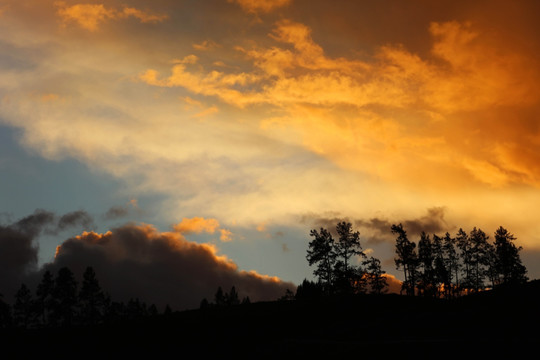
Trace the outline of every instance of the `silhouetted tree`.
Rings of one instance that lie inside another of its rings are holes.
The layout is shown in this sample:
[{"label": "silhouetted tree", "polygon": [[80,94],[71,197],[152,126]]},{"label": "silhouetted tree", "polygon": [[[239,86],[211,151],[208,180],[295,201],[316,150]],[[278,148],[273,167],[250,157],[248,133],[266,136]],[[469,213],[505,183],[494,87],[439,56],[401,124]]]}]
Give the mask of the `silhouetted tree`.
[{"label": "silhouetted tree", "polygon": [[434,252],[432,243],[429,236],[424,232],[422,232],[421,237],[418,243],[418,255],[419,273],[419,278],[418,285],[419,293],[423,294],[424,296],[431,297],[435,296],[436,290],[434,264]]},{"label": "silhouetted tree", "polygon": [[277,300],[282,301],[288,301],[293,300],[295,299],[295,295],[290,289],[286,289],[285,294]]},{"label": "silhouetted tree", "polygon": [[451,237],[448,231],[443,239],[443,250],[446,267],[448,274],[448,284],[445,283],[445,292],[447,289],[451,292],[447,293],[452,296],[456,296],[459,290],[459,272],[461,267],[458,254],[456,248],[456,239]]},{"label": "silhouetted tree", "polygon": [[49,315],[52,311],[53,307],[53,296],[54,282],[52,273],[47,269],[43,274],[41,282],[37,286],[35,303],[36,301],[36,311],[40,321],[42,325],[47,326],[49,318],[48,320]]},{"label": "silhouetted tree", "polygon": [[336,272],[338,283],[338,289],[340,292],[349,293],[354,289],[358,292],[362,292],[363,270],[356,267],[351,264],[351,257],[360,256],[365,260],[366,256],[362,250],[360,239],[360,233],[357,231],[353,231],[351,222],[339,222],[336,227],[336,229],[338,236],[338,240],[334,245],[336,257],[338,261],[336,265]]},{"label": "silhouetted tree", "polygon": [[404,274],[404,280],[402,284],[402,290],[405,290],[406,294],[414,296],[415,294],[415,288],[417,277],[418,257],[415,250],[416,244],[408,239],[406,232],[403,228],[402,224],[397,225],[392,225],[391,229],[393,234],[397,235],[396,242],[396,255],[395,262],[397,270],[403,270]]},{"label": "silhouetted tree", "polygon": [[343,261],[344,267],[345,272],[347,272],[351,266],[350,263],[350,259],[354,256],[361,256],[365,258],[360,242],[360,233],[357,231],[353,231],[351,222],[339,222],[336,227],[336,230],[338,234],[338,240],[335,245],[335,251],[338,257]]},{"label": "silhouetted tree", "polygon": [[79,301],[81,321],[85,324],[94,325],[101,321],[104,314],[105,302],[105,296],[100,286],[95,273],[92,267],[87,267],[83,275],[83,279],[79,295]]},{"label": "silhouetted tree", "polygon": [[155,317],[159,315],[159,313],[155,304],[151,304],[148,308],[148,315],[151,317]]},{"label": "silhouetted tree", "polygon": [[53,292],[53,323],[65,326],[68,326],[72,324],[76,310],[77,300],[77,283],[71,270],[66,267],[59,269],[54,285]]},{"label": "silhouetted tree", "polygon": [[314,300],[319,299],[325,295],[325,290],[320,282],[315,282],[304,279],[302,283],[297,286],[295,297],[298,300]]},{"label": "silhouetted tree", "polygon": [[434,277],[435,282],[433,285],[436,292],[436,296],[440,296],[443,290],[445,297],[450,297],[451,291],[451,272],[449,262],[446,258],[444,247],[444,239],[434,234],[432,242],[433,261],[433,265]]},{"label": "silhouetted tree", "polygon": [[252,303],[251,302],[249,296],[247,296],[242,299],[242,303],[240,304],[245,305]]},{"label": "silhouetted tree", "polygon": [[148,316],[149,315],[148,306],[144,301],[142,301],[138,298],[132,298],[128,301],[127,306],[127,318],[130,320],[137,320]]},{"label": "silhouetted tree", "polygon": [[224,306],[226,303],[226,298],[220,285],[217,290],[214,299],[215,297],[215,305],[219,307],[220,306]]},{"label": "silhouetted tree", "polygon": [[381,294],[387,291],[388,284],[385,276],[384,275],[386,271],[382,270],[380,260],[377,259],[371,256],[368,260],[365,261],[366,268],[366,272],[365,276],[367,279],[367,284],[370,288],[370,292],[374,294]]},{"label": "silhouetted tree", "polygon": [[230,306],[238,305],[240,303],[238,294],[236,291],[235,286],[232,286],[232,287],[229,293],[227,294],[225,294],[226,302],[227,305]]},{"label": "silhouetted tree", "polygon": [[166,304],[166,306],[164,310],[164,315],[166,316],[170,316],[172,313],[172,309],[169,304]]},{"label": "silhouetted tree", "polygon": [[495,233],[495,264],[497,272],[500,276],[499,283],[504,284],[516,284],[525,283],[528,279],[526,276],[527,270],[522,264],[519,253],[522,249],[521,247],[517,247],[514,243],[516,239],[513,234],[509,233],[506,229],[501,226]]},{"label": "silhouetted tree", "polygon": [[472,274],[473,288],[476,292],[484,288],[484,279],[487,274],[488,258],[489,245],[488,244],[488,236],[480,229],[474,228],[470,233],[469,238],[471,253],[471,258],[470,256]]},{"label": "silhouetted tree", "polygon": [[310,231],[310,235],[314,239],[310,242],[306,257],[310,266],[317,265],[314,274],[319,280],[320,284],[327,295],[338,292],[343,294],[348,293],[359,293],[365,291],[365,272],[360,265],[357,266],[352,263],[352,259],[359,256],[364,259],[366,258],[360,243],[360,232],[352,230],[352,224],[348,222],[339,222],[336,226],[336,230],[338,237],[336,242],[328,229],[322,228],[318,231],[314,229]]},{"label": "silhouetted tree", "polygon": [[488,278],[491,283],[492,288],[498,285],[500,281],[500,277],[498,273],[497,264],[497,257],[495,248],[494,244],[488,243],[486,249],[485,261],[487,265],[486,274]]},{"label": "silhouetted tree", "polygon": [[311,230],[310,234],[314,239],[309,244],[306,257],[310,266],[317,264],[316,268],[314,271],[314,275],[318,277],[320,281],[327,293],[330,293],[333,286],[334,278],[334,267],[336,260],[335,242],[331,234],[327,229],[321,228],[319,233],[317,230]]},{"label": "silhouetted tree", "polygon": [[206,309],[210,307],[210,305],[207,299],[205,298],[203,298],[200,303],[200,304],[199,308],[202,309]]},{"label": "silhouetted tree", "polygon": [[523,248],[514,246],[515,237],[501,226],[495,233],[495,243],[489,243],[489,238],[483,230],[475,227],[467,234],[461,227],[454,238],[447,232],[443,239],[434,233],[432,241],[426,233],[422,232],[418,245],[408,240],[407,235],[401,224],[392,226],[392,232],[397,235],[396,244],[396,269],[404,271],[404,281],[401,288],[408,294],[414,294],[415,285],[420,295],[441,297],[441,290],[447,298],[463,293],[476,292],[486,289],[485,278],[490,280],[492,286],[507,283],[523,283],[527,281],[526,270],[519,257],[519,251]]},{"label": "silhouetted tree", "polygon": [[109,298],[104,314],[103,321],[108,324],[117,323],[125,317],[125,305],[121,302],[113,301]]},{"label": "silhouetted tree", "polygon": [[460,252],[459,257],[461,260],[463,273],[462,280],[457,283],[459,290],[464,290],[469,291],[473,286],[473,278],[471,268],[473,266],[471,245],[468,235],[461,227],[456,235],[455,241]]},{"label": "silhouetted tree", "polygon": [[16,325],[23,328],[27,328],[33,325],[34,321],[34,310],[33,306],[34,304],[31,293],[28,287],[23,283],[15,295],[15,302],[13,306],[13,317]]}]

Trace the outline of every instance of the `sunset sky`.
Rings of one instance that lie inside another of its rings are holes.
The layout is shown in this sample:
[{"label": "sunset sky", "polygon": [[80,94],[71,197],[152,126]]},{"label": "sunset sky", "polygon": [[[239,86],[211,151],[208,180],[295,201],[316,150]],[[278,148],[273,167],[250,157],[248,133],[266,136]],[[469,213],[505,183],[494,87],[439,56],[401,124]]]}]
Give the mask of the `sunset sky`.
[{"label": "sunset sky", "polygon": [[[539,1],[472,1],[382,0],[378,1],[268,0],[64,0],[0,0],[0,225],[9,226],[30,215],[49,214],[31,240],[39,258],[31,264],[35,269],[67,257],[78,242],[90,248],[106,238],[119,245],[106,251],[109,260],[129,255],[122,242],[130,232],[143,239],[159,239],[175,250],[192,247],[238,275],[275,283],[314,279],[305,257],[311,228],[332,227],[345,218],[360,232],[363,250],[380,259],[386,272],[401,277],[394,265],[394,242],[389,225],[401,222],[415,242],[420,231],[441,234],[479,227],[491,236],[502,225],[517,237],[529,278],[540,278],[540,33]],[[157,251],[147,262],[160,262],[163,254]]]}]

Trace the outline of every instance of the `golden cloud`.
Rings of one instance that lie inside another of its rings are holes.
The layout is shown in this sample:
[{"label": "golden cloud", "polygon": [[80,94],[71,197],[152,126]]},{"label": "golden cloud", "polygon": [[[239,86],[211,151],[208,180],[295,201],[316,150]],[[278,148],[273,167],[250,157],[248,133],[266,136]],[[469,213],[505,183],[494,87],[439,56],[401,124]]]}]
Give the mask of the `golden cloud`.
[{"label": "golden cloud", "polygon": [[292,0],[228,0],[228,2],[233,2],[238,4],[244,11],[252,13],[264,12],[265,13],[275,10],[277,8],[285,6],[289,4]]},{"label": "golden cloud", "polygon": [[189,234],[194,233],[199,234],[204,232],[206,233],[213,234],[218,230],[220,234],[220,240],[224,242],[232,241],[232,232],[227,229],[221,228],[218,220],[211,218],[207,219],[200,217],[195,217],[193,218],[183,218],[181,222],[177,224],[173,227],[175,231],[181,234]]},{"label": "golden cloud", "polygon": [[65,25],[72,22],[76,23],[81,27],[92,32],[98,30],[99,25],[109,20],[124,19],[129,17],[133,17],[144,23],[152,23],[161,22],[167,19],[168,15],[161,15],[151,14],[135,8],[125,7],[121,10],[106,7],[102,4],[77,4],[69,6],[63,1],[57,1],[54,5],[58,8],[57,13],[61,18]]},{"label": "golden cloud", "polygon": [[220,47],[220,45],[215,42],[211,40],[205,40],[200,43],[193,44],[192,47],[197,50],[202,51],[206,51]]},{"label": "golden cloud", "polygon": [[[517,52],[509,52],[486,33],[475,30],[472,24],[455,22],[432,23],[428,30],[433,40],[430,57],[423,58],[401,46],[387,45],[380,47],[372,62],[327,57],[322,47],[313,41],[310,28],[303,24],[282,19],[269,35],[278,44],[292,45],[293,49],[277,46],[248,49],[237,47],[254,64],[253,72],[230,73],[213,71],[206,73],[189,69],[184,62],[175,66],[169,78],[159,79],[156,71],[150,69],[139,77],[148,84],[165,87],[183,87],[196,94],[217,97],[227,103],[243,108],[250,105],[265,104],[274,106],[282,111],[282,116],[264,120],[262,126],[269,131],[279,131],[280,126],[297,129],[302,135],[303,145],[347,168],[367,172],[379,177],[402,180],[414,185],[421,177],[431,184],[450,186],[471,180],[495,186],[503,186],[516,182],[540,183],[540,174],[533,165],[537,159],[532,155],[520,160],[517,154],[527,149],[518,139],[509,139],[502,135],[493,139],[499,146],[479,149],[475,144],[484,143],[484,133],[468,131],[476,125],[479,130],[490,131],[492,126],[514,127],[517,123],[492,120],[482,123],[472,117],[479,113],[495,115],[500,107],[517,107],[538,106],[540,76],[535,60]],[[470,139],[466,145],[451,142],[458,131]],[[535,136],[528,145],[539,146]],[[511,115],[512,121],[523,122]]]}]

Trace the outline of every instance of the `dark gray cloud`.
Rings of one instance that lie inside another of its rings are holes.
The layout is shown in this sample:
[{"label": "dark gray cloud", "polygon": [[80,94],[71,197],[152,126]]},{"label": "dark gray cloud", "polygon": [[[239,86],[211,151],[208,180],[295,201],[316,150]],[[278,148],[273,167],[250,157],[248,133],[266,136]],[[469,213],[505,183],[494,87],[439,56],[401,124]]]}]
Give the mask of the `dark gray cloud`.
[{"label": "dark gray cloud", "polygon": [[416,219],[409,220],[405,220],[402,222],[404,229],[410,233],[415,234],[419,234],[423,231],[430,234],[435,234],[448,231],[449,227],[444,218],[445,214],[445,207],[434,207],[428,209],[426,215]]},{"label": "dark gray cloud", "polygon": [[0,226],[0,294],[2,294],[5,300],[10,300],[26,275],[30,272],[34,270],[37,265],[38,255],[38,249],[35,243],[33,234],[23,231],[15,226]]},{"label": "dark gray cloud", "polygon": [[54,213],[40,209],[36,209],[33,213],[18,220],[4,224],[0,224],[0,292],[6,300],[10,300],[21,283],[29,273],[36,270],[38,258],[38,246],[35,240],[39,234],[49,227],[54,224],[55,217]]},{"label": "dark gray cloud", "polygon": [[28,235],[33,238],[44,232],[48,234],[56,234],[60,231],[79,226],[86,230],[89,230],[94,227],[93,217],[85,211],[81,210],[70,212],[60,216],[57,215],[53,212],[41,209],[36,209],[33,213],[7,225],[10,228],[15,229]]},{"label": "dark gray cloud", "polygon": [[41,209],[36,209],[33,214],[24,217],[9,226],[12,228],[27,234],[33,238],[39,234],[48,227],[50,227],[54,222],[56,217],[54,213]]},{"label": "dark gray cloud", "polygon": [[401,223],[409,236],[415,237],[420,235],[423,231],[429,234],[439,234],[444,233],[453,229],[445,220],[445,207],[433,207],[428,209],[426,215],[417,218],[409,219],[396,219],[395,221],[384,218],[375,217],[368,220],[361,219],[354,222],[355,225],[368,234],[368,242],[375,243],[394,240],[391,230],[391,225]]},{"label": "dark gray cloud", "polygon": [[62,230],[76,226],[82,226],[85,230],[89,230],[95,227],[93,219],[88,213],[82,210],[72,212],[68,213],[60,217],[59,221],[57,226],[58,230]]},{"label": "dark gray cloud", "polygon": [[32,274],[37,271],[38,255],[39,246],[37,240],[41,234],[55,235],[61,231],[73,227],[80,226],[87,230],[89,226],[93,226],[93,219],[89,214],[83,211],[75,211],[58,216],[53,212],[41,209],[36,209],[33,213],[14,221],[10,221],[10,217],[5,217],[6,224],[0,224],[0,292],[6,299],[10,299],[22,282],[32,282]]},{"label": "dark gray cloud", "polygon": [[316,229],[323,228],[328,229],[335,236],[335,230],[337,223],[344,221],[347,222],[351,222],[350,218],[343,216],[337,212],[326,212],[328,213],[318,214],[312,213],[303,215],[300,219],[300,223],[309,225]]},{"label": "dark gray cloud", "polygon": [[454,229],[445,220],[445,207],[434,207],[427,209],[426,215],[412,219],[397,219],[394,221],[384,218],[375,217],[368,220],[361,219],[354,222],[356,226],[367,231],[370,235],[369,241],[375,242],[379,242],[391,239],[393,241],[393,236],[391,233],[391,225],[401,223],[410,236],[419,236],[423,231],[429,234],[439,234]]},{"label": "dark gray cloud", "polygon": [[378,243],[382,242],[393,241],[393,237],[391,230],[391,225],[401,223],[409,235],[414,236],[419,236],[423,230],[429,234],[438,234],[450,231],[455,228],[449,225],[445,219],[446,208],[442,207],[433,207],[427,209],[426,214],[418,218],[408,219],[390,219],[379,217],[375,217],[368,219],[351,219],[338,213],[331,213],[319,215],[315,214],[309,214],[305,215],[300,219],[301,223],[309,224],[316,228],[322,227],[330,230],[333,235],[335,235],[335,228],[337,223],[342,221],[351,222],[361,234],[361,236],[369,243]]},{"label": "dark gray cloud", "polygon": [[129,209],[127,207],[123,206],[112,206],[103,216],[103,218],[107,220],[113,220],[126,217],[129,213]]}]

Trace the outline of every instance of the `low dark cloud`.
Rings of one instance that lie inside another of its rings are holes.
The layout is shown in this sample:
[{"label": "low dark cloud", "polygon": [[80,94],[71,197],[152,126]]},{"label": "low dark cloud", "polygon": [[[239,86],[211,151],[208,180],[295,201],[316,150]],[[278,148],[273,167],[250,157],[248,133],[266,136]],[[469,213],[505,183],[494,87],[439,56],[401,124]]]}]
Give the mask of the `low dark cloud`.
[{"label": "low dark cloud", "polygon": [[160,232],[149,225],[127,224],[104,234],[90,232],[68,239],[59,247],[54,261],[43,267],[54,272],[65,265],[80,276],[88,265],[94,268],[103,287],[115,300],[126,301],[136,297],[163,307],[167,304],[178,310],[198,307],[203,297],[213,302],[213,296],[220,285],[226,292],[234,285],[241,297],[249,296],[252,301],[275,300],[284,294],[287,288],[294,290],[296,285],[282,281],[277,278],[239,270],[234,262],[217,254],[217,249],[211,245],[187,241],[179,232]]}]

